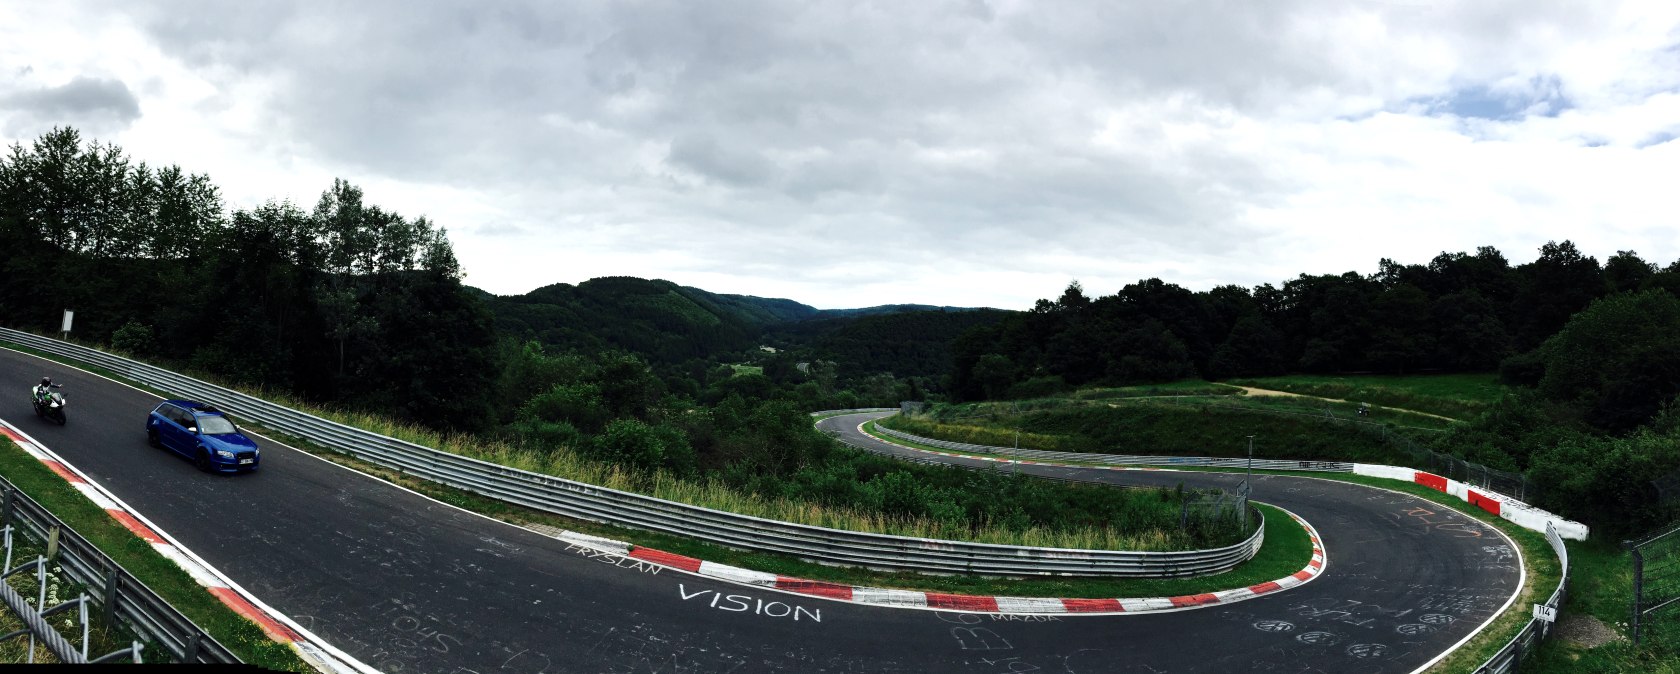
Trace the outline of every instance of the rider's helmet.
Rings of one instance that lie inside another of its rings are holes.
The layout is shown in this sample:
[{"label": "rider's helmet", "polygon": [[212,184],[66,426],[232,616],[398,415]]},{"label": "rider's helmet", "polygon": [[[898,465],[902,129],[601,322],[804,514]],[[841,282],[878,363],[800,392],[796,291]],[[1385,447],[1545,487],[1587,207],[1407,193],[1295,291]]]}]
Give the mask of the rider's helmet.
[{"label": "rider's helmet", "polygon": [[52,381],[51,381],[50,377],[42,377],[40,384],[44,386],[51,385]]}]

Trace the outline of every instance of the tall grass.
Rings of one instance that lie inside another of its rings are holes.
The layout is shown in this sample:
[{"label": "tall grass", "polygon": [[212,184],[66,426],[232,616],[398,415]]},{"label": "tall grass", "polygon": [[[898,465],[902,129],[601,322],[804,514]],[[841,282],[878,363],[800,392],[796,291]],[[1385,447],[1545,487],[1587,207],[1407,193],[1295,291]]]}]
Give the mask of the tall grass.
[{"label": "tall grass", "polygon": [[1366,416],[1359,416],[1360,404],[1356,402],[1339,402],[1309,397],[1228,395],[1138,396],[1111,398],[1086,398],[1075,395],[1022,401],[978,402],[935,406],[930,415],[935,421],[1017,428],[1022,416],[1037,412],[1126,407],[1162,407],[1170,409],[1211,408],[1258,412],[1299,417],[1325,423],[1358,423],[1366,425],[1392,424],[1396,427],[1425,430],[1444,430],[1457,424],[1453,419],[1401,409],[1371,408]]},{"label": "tall grass", "polygon": [[1039,450],[1062,451],[1079,451],[1064,449],[1069,439],[1063,436],[1040,433],[1020,432],[1007,425],[985,425],[946,423],[925,417],[908,417],[896,415],[876,421],[878,425],[919,436],[954,442],[1000,447],[1016,447]]},{"label": "tall grass", "polygon": [[1172,396],[1223,396],[1244,395],[1244,391],[1238,387],[1196,379],[1158,384],[1112,387],[1085,388],[1071,393],[1072,398],[1097,400],[1139,397]]},{"label": "tall grass", "polygon": [[976,527],[917,517],[898,517],[812,502],[744,493],[714,479],[688,480],[663,472],[646,474],[586,458],[566,447],[538,449],[463,435],[444,435],[417,426],[400,423],[378,415],[330,410],[292,400],[282,403],[342,423],[447,452],[518,469],[692,505],[768,519],[845,530],[927,538],[965,540],[977,542],[1063,548],[1160,551],[1190,549],[1197,546],[1190,536],[1154,527],[1125,532],[1115,527],[1007,528],[988,522]]}]

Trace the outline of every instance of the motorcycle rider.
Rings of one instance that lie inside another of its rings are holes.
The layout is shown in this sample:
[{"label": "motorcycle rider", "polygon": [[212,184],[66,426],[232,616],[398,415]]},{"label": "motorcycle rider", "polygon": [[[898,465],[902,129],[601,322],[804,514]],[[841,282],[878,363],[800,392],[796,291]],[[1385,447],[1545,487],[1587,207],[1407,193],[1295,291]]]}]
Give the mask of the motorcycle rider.
[{"label": "motorcycle rider", "polygon": [[50,394],[50,389],[55,388],[62,388],[62,385],[53,383],[50,377],[42,377],[40,384],[34,388],[34,394],[36,402],[44,404],[46,403]]}]

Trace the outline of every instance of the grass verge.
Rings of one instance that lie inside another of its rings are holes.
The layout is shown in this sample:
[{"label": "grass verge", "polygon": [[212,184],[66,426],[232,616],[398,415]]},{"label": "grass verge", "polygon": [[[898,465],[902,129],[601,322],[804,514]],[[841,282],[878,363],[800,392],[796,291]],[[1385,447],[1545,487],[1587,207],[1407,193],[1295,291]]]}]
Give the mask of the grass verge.
[{"label": "grass verge", "polygon": [[1141,397],[1176,396],[1227,396],[1242,395],[1246,393],[1239,387],[1193,379],[1160,384],[1116,387],[1102,387],[1081,389],[1070,394],[1071,398],[1090,400],[1102,400]]},{"label": "grass verge", "polygon": [[[314,672],[288,646],[269,639],[259,626],[234,612],[200,586],[179,566],[155,552],[149,543],[132,534],[52,471],[13,443],[0,441],[0,472],[19,489],[40,503],[67,525],[88,540],[247,663],[268,669],[297,672]],[[148,662],[168,661],[168,655],[154,648],[144,654]]]}]

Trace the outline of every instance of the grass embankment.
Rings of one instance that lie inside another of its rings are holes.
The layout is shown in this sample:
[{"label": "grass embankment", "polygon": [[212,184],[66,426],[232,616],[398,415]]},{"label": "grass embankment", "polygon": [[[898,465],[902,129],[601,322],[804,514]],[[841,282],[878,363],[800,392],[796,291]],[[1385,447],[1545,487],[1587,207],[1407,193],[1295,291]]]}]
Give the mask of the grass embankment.
[{"label": "grass embankment", "polygon": [[[255,624],[238,615],[194,582],[187,572],[154,551],[150,544],[129,532],[60,477],[10,441],[0,441],[0,472],[23,492],[40,503],[67,525],[91,542],[247,663],[269,669],[300,672],[314,672],[287,646],[274,642]],[[150,646],[143,655],[146,662],[169,662],[168,653]],[[114,646],[95,655],[99,655],[126,644],[126,640],[118,640]],[[60,599],[71,598],[61,592]]]},{"label": "grass embankment", "polygon": [[1100,387],[1079,389],[1068,396],[1075,399],[1088,400],[1103,400],[1145,397],[1178,396],[1223,396],[1244,395],[1244,391],[1239,387],[1196,379],[1158,384],[1115,387]]},{"label": "grass embankment", "polygon": [[1319,422],[1378,430],[1386,427],[1403,430],[1445,430],[1460,423],[1451,418],[1396,408],[1372,407],[1361,417],[1359,403],[1303,396],[1223,395],[1188,395],[1130,396],[1096,399],[1081,397],[1078,392],[1063,396],[1015,401],[979,402],[937,405],[929,414],[938,421],[958,423],[978,419],[995,424],[1001,419],[1029,413],[1082,408],[1144,408],[1164,406],[1180,409],[1204,408],[1245,411],[1285,417],[1309,418]]},{"label": "grass embankment", "polygon": [[1228,383],[1238,385],[1418,411],[1459,419],[1469,419],[1500,398],[1507,389],[1499,383],[1497,374],[1384,375],[1293,375],[1274,377],[1234,379]]},{"label": "grass embankment", "polygon": [[928,438],[976,444],[1061,451],[1143,455],[1246,457],[1249,435],[1254,435],[1254,458],[1272,459],[1329,460],[1389,463],[1403,460],[1388,436],[1401,432],[1376,425],[1354,424],[1306,414],[1270,414],[1249,408],[1176,404],[1162,401],[1136,401],[1117,407],[1081,406],[963,418],[960,423],[940,423],[938,416],[888,417],[884,426]]}]

